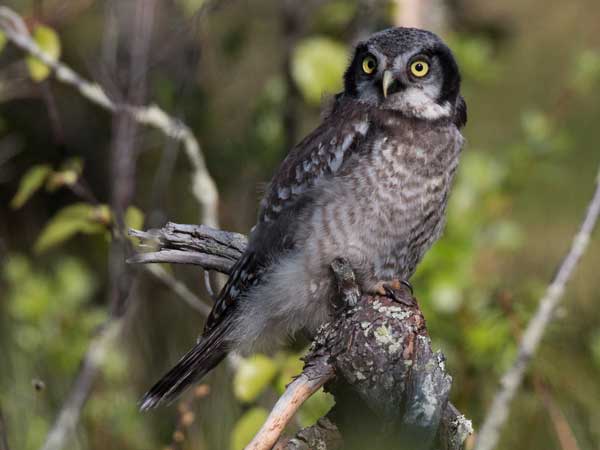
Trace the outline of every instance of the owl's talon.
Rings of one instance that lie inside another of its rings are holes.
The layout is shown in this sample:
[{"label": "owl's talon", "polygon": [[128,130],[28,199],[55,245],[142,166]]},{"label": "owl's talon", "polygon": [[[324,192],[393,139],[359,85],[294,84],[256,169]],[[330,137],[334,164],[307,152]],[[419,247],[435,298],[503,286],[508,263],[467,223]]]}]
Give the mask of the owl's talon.
[{"label": "owl's talon", "polygon": [[414,294],[413,288],[411,283],[409,281],[405,280],[402,280],[400,281],[401,285],[402,285],[408,288],[412,297]]},{"label": "owl's talon", "polygon": [[[385,296],[393,300],[406,306],[415,306],[415,301],[413,295],[413,290],[412,286],[408,281],[404,280],[393,280],[388,282],[379,282],[373,290],[373,294],[381,296]],[[403,298],[397,295],[397,291],[401,290],[402,286],[406,287],[410,292],[410,299]]]}]

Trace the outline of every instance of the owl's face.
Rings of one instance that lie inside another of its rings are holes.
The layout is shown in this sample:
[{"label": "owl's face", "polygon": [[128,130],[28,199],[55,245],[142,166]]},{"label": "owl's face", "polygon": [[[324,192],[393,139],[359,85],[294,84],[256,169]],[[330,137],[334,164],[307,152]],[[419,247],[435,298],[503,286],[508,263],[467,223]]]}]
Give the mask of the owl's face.
[{"label": "owl's face", "polygon": [[367,40],[358,44],[352,61],[344,76],[345,82],[345,93],[363,102],[382,109],[398,111],[408,116],[431,120],[450,117],[462,126],[466,120],[466,107],[459,93],[460,85],[460,76],[456,62],[450,50],[435,34],[423,30],[408,28],[393,28],[376,33]]}]

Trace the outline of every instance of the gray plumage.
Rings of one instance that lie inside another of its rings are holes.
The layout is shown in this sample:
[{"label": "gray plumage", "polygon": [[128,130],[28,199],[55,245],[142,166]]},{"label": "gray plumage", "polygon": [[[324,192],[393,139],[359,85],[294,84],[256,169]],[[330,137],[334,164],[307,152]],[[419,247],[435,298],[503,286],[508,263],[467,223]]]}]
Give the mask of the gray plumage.
[{"label": "gray plumage", "polygon": [[313,333],[331,314],[332,279],[329,267],[334,258],[343,257],[349,260],[363,289],[370,292],[395,279],[408,280],[425,253],[438,238],[443,230],[447,200],[463,142],[459,129],[466,123],[466,105],[459,93],[460,76],[452,54],[439,38],[430,32],[415,29],[395,28],[378,33],[356,47],[353,59],[344,77],[345,90],[336,96],[332,109],[319,127],[292,150],[277,171],[261,203],[258,221],[251,233],[248,249],[235,266],[215,305],[197,345],[160,381],[144,396],[142,408],[153,407],[164,399],[171,400],[188,385],[202,377],[232,349],[247,351],[278,341],[301,330]]}]

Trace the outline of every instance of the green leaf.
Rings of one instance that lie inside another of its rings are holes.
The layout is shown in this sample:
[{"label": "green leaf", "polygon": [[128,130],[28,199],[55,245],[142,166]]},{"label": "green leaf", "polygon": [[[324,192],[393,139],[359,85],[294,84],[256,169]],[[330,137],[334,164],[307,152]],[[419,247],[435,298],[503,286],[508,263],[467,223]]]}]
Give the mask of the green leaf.
[{"label": "green leaf", "polygon": [[125,223],[128,228],[141,229],[143,225],[144,221],[144,213],[138,208],[134,206],[127,207],[125,214]]},{"label": "green leaf", "polygon": [[21,179],[18,191],[11,202],[11,208],[16,209],[21,208],[37,190],[39,190],[51,172],[51,166],[43,164],[45,165],[37,165],[30,168]]},{"label": "green leaf", "polygon": [[104,232],[106,228],[102,220],[104,213],[107,208],[106,205],[95,206],[87,203],[77,203],[66,207],[59,211],[45,226],[35,244],[35,251],[40,253],[67,240],[77,233],[94,234]]},{"label": "green leaf", "polygon": [[0,52],[4,49],[5,45],[6,45],[7,39],[5,35],[1,30],[0,32]]},{"label": "green leaf", "polygon": [[268,416],[268,412],[263,408],[253,408],[249,410],[237,421],[231,434],[231,441],[230,450],[242,450],[252,439],[266,420]]},{"label": "green leaf", "polygon": [[292,60],[292,75],[295,81],[307,102],[318,105],[324,92],[334,93],[342,88],[342,77],[347,61],[347,51],[343,44],[326,37],[313,37],[303,40],[296,48]]},{"label": "green leaf", "polygon": [[76,183],[80,176],[83,170],[83,161],[79,158],[69,158],[61,166],[60,170],[53,172],[50,176],[46,185],[47,190],[52,192],[63,186],[70,186]]},{"label": "green leaf", "polygon": [[[38,25],[33,31],[32,36],[34,40],[40,48],[54,60],[59,58],[61,51],[61,47],[60,40],[56,32],[50,27],[43,25]],[[48,77],[51,71],[49,67],[47,66],[34,56],[28,56],[26,60],[30,75],[33,80],[38,82],[42,81]]]},{"label": "green leaf", "polygon": [[322,417],[334,406],[335,402],[333,396],[324,392],[322,388],[321,388],[305,401],[298,412],[298,420],[301,427],[306,427],[314,424],[318,419]]},{"label": "green leaf", "polygon": [[285,387],[293,380],[293,378],[302,372],[304,362],[299,358],[303,355],[295,353],[285,357],[285,360],[282,362],[279,375],[276,382],[276,387],[277,391],[281,394],[285,391]]},{"label": "green leaf", "polygon": [[266,388],[273,379],[277,371],[277,366],[274,361],[264,355],[256,354],[242,361],[234,377],[234,392],[237,398],[244,402],[252,402]]}]

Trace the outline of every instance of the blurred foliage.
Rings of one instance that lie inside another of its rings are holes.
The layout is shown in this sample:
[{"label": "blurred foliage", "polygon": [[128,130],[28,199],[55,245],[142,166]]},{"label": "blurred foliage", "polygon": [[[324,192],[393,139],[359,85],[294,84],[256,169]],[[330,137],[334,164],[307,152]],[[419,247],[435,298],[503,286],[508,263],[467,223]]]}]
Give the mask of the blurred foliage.
[{"label": "blurred foliage", "polygon": [[[55,60],[57,60],[60,56],[61,51],[60,40],[56,32],[50,27],[43,25],[37,25],[34,29],[32,35],[34,40],[40,48],[42,50]],[[50,74],[50,68],[46,66],[43,62],[33,56],[28,56],[26,59],[29,73],[33,80],[39,82],[45,80]]]},{"label": "blurred foliage", "polygon": [[[450,201],[446,233],[423,260],[413,282],[435,344],[445,352],[454,381],[451,399],[478,425],[500,375],[514,355],[517,339],[574,231],[593,185],[600,137],[600,42],[596,31],[600,7],[595,0],[581,0],[571,14],[562,14],[563,3],[537,0],[486,2],[449,2],[449,30],[444,36],[455,53],[463,74],[463,93],[469,106],[468,140]],[[95,329],[106,320],[109,294],[108,242],[118,232],[110,197],[113,180],[109,159],[111,118],[53,80],[45,65],[16,51],[0,33],[0,274],[0,400],[14,449],[38,449],[63,401]],[[183,118],[198,136],[221,193],[223,228],[246,232],[254,223],[257,200],[255,186],[267,180],[284,154],[287,129],[282,115],[290,95],[297,90],[302,100],[293,113],[302,135],[318,124],[321,97],[340,91],[350,43],[366,18],[359,0],[330,0],[305,11],[294,48],[285,48],[279,1],[224,2],[203,18],[195,14],[207,0],[158,1],[147,76],[148,100]],[[84,413],[77,436],[69,443],[71,449],[143,449],[164,447],[174,440],[175,412],[167,407],[152,415],[137,412],[139,395],[190,345],[202,322],[175,294],[143,276],[134,283],[140,288],[124,333],[109,351]],[[600,324],[599,244],[595,241],[530,372],[543,381],[583,450],[598,449],[600,406]],[[12,0],[7,3],[24,15],[39,46],[89,78],[98,80],[118,100],[128,88],[129,44],[132,40],[132,2],[38,1]],[[181,445],[186,449],[240,449],[251,439],[279,394],[302,368],[300,343],[271,355],[255,354],[243,359],[236,371],[224,366],[208,379],[214,394],[193,402],[197,417]],[[159,134],[138,129],[135,203],[123,214],[126,227],[158,227],[166,221],[196,222],[199,208],[189,190],[191,168],[185,158]],[[532,448],[561,449],[552,417],[528,378],[511,412],[510,430],[501,447],[519,450]],[[333,398],[321,391],[303,405],[290,430],[309,425],[331,408]],[[172,274],[204,297],[195,269],[173,268]],[[395,13],[387,8],[375,22],[380,29],[391,24]],[[283,73],[283,57],[291,50],[291,74]],[[116,27],[113,42],[104,35],[104,27]]]},{"label": "blurred foliage", "polygon": [[4,49],[5,45],[6,45],[7,39],[5,35],[1,30],[0,32],[0,52]]},{"label": "blurred foliage", "polygon": [[106,224],[110,219],[110,209],[105,205],[96,206],[84,203],[76,203],[65,207],[59,211],[46,223],[37,240],[34,247],[35,251],[40,253],[53,246],[59,245],[77,233],[92,234],[102,233],[106,231]]},{"label": "blurred foliage", "polygon": [[239,419],[231,433],[231,443],[230,450],[243,450],[245,446],[249,443],[265,421],[268,415],[268,411],[264,408],[256,407],[245,412]]},{"label": "blurred foliage", "polygon": [[243,402],[250,402],[256,399],[272,381],[277,372],[277,366],[275,361],[262,354],[256,354],[241,361],[236,371],[233,382],[234,384],[234,392],[237,398]]},{"label": "blurred foliage", "polygon": [[22,207],[33,194],[42,187],[51,172],[51,167],[44,164],[33,166],[24,174],[20,182],[19,189],[13,198],[11,205],[15,210]]},{"label": "blurred foliage", "polygon": [[[247,358],[243,358],[237,367],[233,380],[233,388],[236,398],[244,403],[256,403],[262,394],[266,393],[269,387],[273,388],[279,395],[283,393],[286,387],[302,370],[303,364],[300,358],[306,352],[296,353],[290,353],[280,352],[270,358],[263,354],[255,354]],[[301,427],[305,427],[315,423],[317,419],[323,416],[330,410],[334,403],[333,397],[321,389],[301,406],[297,415],[297,424]],[[248,412],[238,420],[236,427],[247,431],[250,427],[247,417]],[[259,423],[253,433],[249,434],[246,444],[250,440],[263,423]],[[234,442],[240,442],[241,437],[235,435]]]},{"label": "blurred foliage", "polygon": [[[2,280],[5,287],[3,294],[4,310],[11,325],[9,335],[3,334],[2,346],[3,362],[3,377],[0,386],[0,398],[4,410],[21,418],[23,427],[27,430],[24,443],[20,448],[27,449],[39,448],[50,424],[50,418],[42,413],[46,408],[40,408],[40,402],[61,402],[63,397],[64,380],[70,378],[77,369],[88,345],[91,333],[106,320],[107,315],[103,307],[90,305],[90,300],[97,288],[97,283],[93,275],[81,260],[73,257],[63,256],[54,261],[51,270],[39,269],[27,256],[16,254],[7,257],[2,266]],[[7,384],[6,374],[13,378],[11,385]]]},{"label": "blurred foliage", "polygon": [[325,93],[333,94],[339,91],[342,86],[341,76],[347,63],[346,46],[327,37],[312,37],[299,42],[295,49],[292,65],[292,74],[294,79],[307,102],[318,105]]}]

